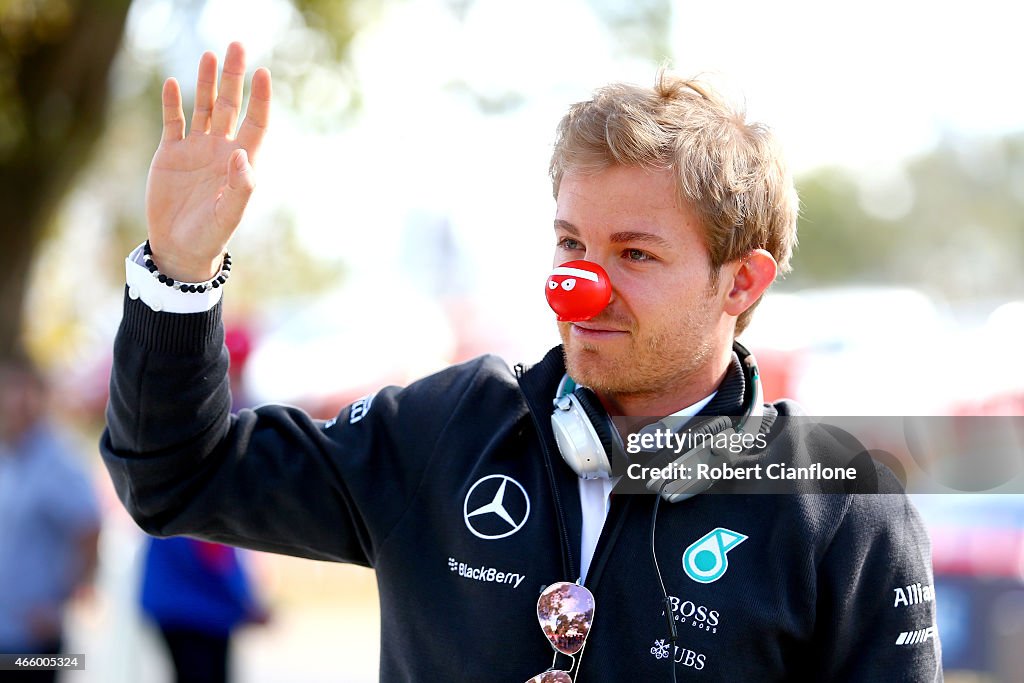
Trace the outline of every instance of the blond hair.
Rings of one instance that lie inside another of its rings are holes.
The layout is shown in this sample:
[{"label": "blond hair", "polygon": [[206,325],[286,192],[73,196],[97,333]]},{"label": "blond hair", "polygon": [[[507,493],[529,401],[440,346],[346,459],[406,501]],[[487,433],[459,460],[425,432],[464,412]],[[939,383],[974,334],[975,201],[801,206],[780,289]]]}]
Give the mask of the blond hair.
[{"label": "blond hair", "polygon": [[[778,263],[780,274],[790,271],[790,259],[795,246],[798,202],[793,182],[773,132],[763,124],[746,122],[745,113],[731,107],[705,83],[680,78],[661,70],[652,89],[624,84],[608,85],[596,91],[591,100],[573,105],[559,124],[550,170],[556,200],[561,180],[567,171],[594,173],[615,165],[673,170],[680,200],[695,208],[701,220],[712,269],[711,282],[716,284],[719,267],[759,248],[769,251]],[[743,332],[758,301],[737,319],[736,334]]]}]

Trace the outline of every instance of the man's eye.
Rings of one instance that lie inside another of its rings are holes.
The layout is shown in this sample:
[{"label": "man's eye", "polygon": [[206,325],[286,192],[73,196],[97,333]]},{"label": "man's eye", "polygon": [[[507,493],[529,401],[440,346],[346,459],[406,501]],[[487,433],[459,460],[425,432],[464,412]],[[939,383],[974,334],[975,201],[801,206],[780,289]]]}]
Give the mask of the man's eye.
[{"label": "man's eye", "polygon": [[557,247],[567,250],[577,250],[582,249],[582,246],[578,240],[568,237],[564,237],[558,241]]},{"label": "man's eye", "polygon": [[624,252],[624,256],[629,260],[639,262],[653,260],[652,256],[643,250],[633,248],[635,249],[628,249]]}]

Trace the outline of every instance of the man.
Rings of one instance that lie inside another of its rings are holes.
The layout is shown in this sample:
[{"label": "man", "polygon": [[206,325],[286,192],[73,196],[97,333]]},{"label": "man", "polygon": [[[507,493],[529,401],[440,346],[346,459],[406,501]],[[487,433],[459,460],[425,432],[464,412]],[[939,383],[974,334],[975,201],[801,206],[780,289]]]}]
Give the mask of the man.
[{"label": "man", "polygon": [[[90,581],[96,567],[99,524],[98,508],[89,480],[70,447],[47,417],[47,386],[44,378],[29,360],[19,357],[0,362],[0,653],[54,655],[62,652],[64,610],[75,591]],[[22,672],[25,680],[54,681],[54,671]]]},{"label": "man", "polygon": [[[243,50],[236,43],[228,49],[219,93],[213,54],[201,58],[195,110],[187,137],[178,86],[172,79],[163,87],[164,135],[151,168],[147,196],[149,244],[129,257],[125,317],[117,340],[104,455],[120,495],[142,527],[156,535],[188,534],[245,547],[372,566],[377,572],[382,612],[381,680],[523,681],[546,669],[551,650],[537,622],[538,597],[545,586],[578,580],[592,590],[597,607],[583,653],[556,661],[576,681],[671,680],[676,676],[707,680],[933,680],[941,677],[931,600],[893,606],[894,590],[931,582],[927,537],[905,496],[836,492],[826,495],[697,495],[656,509],[657,495],[609,495],[621,467],[593,478],[588,459],[555,442],[551,405],[578,383],[595,392],[585,424],[605,423],[604,411],[645,425],[653,419],[747,415],[774,444],[764,457],[798,462],[842,446],[829,432],[771,434],[774,419],[792,413],[792,404],[760,405],[755,367],[732,341],[779,270],[786,268],[795,237],[796,198],[770,132],[733,112],[699,85],[664,76],[653,90],[613,85],[571,109],[561,123],[551,169],[557,203],[554,264],[575,261],[602,266],[613,288],[608,306],[590,319],[559,323],[563,343],[529,370],[485,356],[402,388],[386,387],[323,424],[290,407],[269,406],[230,417],[219,298],[231,266],[224,253],[254,186],[252,165],[269,120],[270,73],[255,71],[249,110],[235,138],[244,70]],[[544,617],[573,631],[563,639],[578,645],[584,611],[553,614],[551,604],[581,603],[561,584],[545,596]],[[876,490],[897,490],[891,474],[872,468]]]}]

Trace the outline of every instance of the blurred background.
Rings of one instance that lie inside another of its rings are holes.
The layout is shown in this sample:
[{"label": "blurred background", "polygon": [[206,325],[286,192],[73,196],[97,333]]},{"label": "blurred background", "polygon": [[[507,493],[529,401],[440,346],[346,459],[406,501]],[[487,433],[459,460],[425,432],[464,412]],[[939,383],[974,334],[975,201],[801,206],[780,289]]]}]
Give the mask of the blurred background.
[{"label": "blurred background", "polygon": [[[798,180],[803,212],[794,272],[773,288],[744,337],[761,360],[769,398],[789,395],[817,415],[1024,415],[1024,111],[1015,44],[1024,6],[978,0],[966,11],[940,11],[933,3],[872,0],[842,7],[806,0],[683,4],[662,0],[60,0],[0,0],[0,357],[23,345],[51,383],[54,413],[97,494],[102,521],[94,586],[71,603],[65,650],[88,653],[88,670],[64,675],[68,681],[168,681],[171,665],[154,626],[137,607],[147,543],[117,503],[96,451],[124,282],[123,257],[145,238],[143,203],[147,167],[160,136],[160,84],[167,75],[181,82],[188,116],[199,54],[242,40],[251,64],[274,71],[275,116],[257,168],[259,187],[232,250],[237,267],[225,300],[235,378],[248,403],[284,400],[326,417],[365,393],[486,352],[533,363],[558,337],[540,288],[550,266],[553,207],[547,168],[555,124],[567,107],[609,80],[651,83],[660,64],[705,77],[781,135]],[[1024,498],[1014,495],[920,497],[934,540],[940,627],[949,680],[1024,681]],[[237,681],[375,681],[379,628],[373,574],[356,568],[252,554],[239,558],[268,614],[233,641]]]}]

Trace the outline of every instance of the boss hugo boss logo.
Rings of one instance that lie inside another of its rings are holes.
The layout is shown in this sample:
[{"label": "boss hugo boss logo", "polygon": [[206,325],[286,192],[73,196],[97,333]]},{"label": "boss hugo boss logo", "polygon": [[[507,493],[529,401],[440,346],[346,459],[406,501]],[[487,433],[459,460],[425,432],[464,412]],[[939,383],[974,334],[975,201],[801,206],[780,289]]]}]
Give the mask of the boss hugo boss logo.
[{"label": "boss hugo boss logo", "polygon": [[464,521],[468,529],[477,537],[487,540],[495,540],[508,537],[523,528],[530,514],[530,500],[523,486],[513,478],[502,474],[493,474],[481,478],[471,486],[465,498],[463,511]]},{"label": "boss hugo boss logo", "polygon": [[700,538],[688,547],[684,552],[682,559],[683,568],[687,576],[693,580],[705,584],[714,582],[723,576],[728,568],[727,553],[746,540],[747,536],[740,533],[719,527]]},{"label": "boss hugo boss logo", "polygon": [[[716,633],[721,622],[721,615],[718,610],[709,608],[705,605],[696,603],[690,600],[683,600],[674,596],[669,596],[672,612],[672,619],[682,625],[688,625],[692,627],[712,634]],[[664,609],[661,614],[664,616]]]}]

